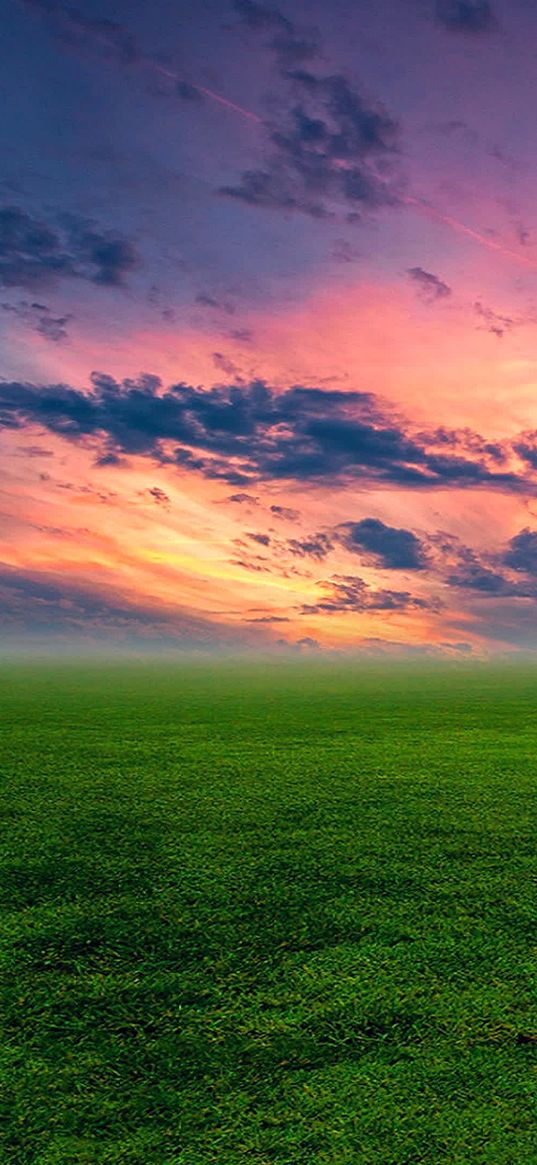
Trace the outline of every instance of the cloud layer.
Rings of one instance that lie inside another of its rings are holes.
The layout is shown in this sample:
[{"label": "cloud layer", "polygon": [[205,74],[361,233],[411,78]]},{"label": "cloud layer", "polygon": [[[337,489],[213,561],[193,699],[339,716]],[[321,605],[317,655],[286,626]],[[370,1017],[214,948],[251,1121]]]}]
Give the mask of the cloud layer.
[{"label": "cloud layer", "polygon": [[[0,383],[0,425],[17,428],[35,424],[72,442],[96,440],[107,463],[121,455],[140,455],[237,485],[273,480],[323,481],[350,478],[413,489],[490,487],[511,492],[535,492],[532,470],[537,434],[525,434],[523,441],[492,443],[467,430],[460,433],[441,429],[427,433],[413,432],[410,425],[389,412],[371,393],[295,386],[279,393],[261,381],[202,389],[181,383],[164,390],[154,375],[119,383],[105,374],[93,373],[90,393],[62,385],[37,386],[17,383]],[[508,460],[516,454],[526,463],[514,471]]]}]

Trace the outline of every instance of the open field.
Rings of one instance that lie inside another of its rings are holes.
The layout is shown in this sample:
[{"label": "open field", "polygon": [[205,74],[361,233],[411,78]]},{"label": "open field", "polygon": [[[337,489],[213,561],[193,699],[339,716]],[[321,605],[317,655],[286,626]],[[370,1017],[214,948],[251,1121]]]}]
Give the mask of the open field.
[{"label": "open field", "polygon": [[0,696],[3,827],[0,879],[3,894],[2,963],[6,1025],[1,1056],[5,1100],[4,1159],[14,1165],[327,1165],[532,1165],[537,1155],[537,668],[371,666],[360,671],[327,664],[281,666],[114,666],[2,667]]}]

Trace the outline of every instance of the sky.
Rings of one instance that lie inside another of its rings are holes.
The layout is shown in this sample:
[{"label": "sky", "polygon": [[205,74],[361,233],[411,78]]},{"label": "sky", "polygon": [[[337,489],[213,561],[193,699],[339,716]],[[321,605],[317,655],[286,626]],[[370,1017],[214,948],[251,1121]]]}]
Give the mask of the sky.
[{"label": "sky", "polygon": [[252,0],[128,0],[4,0],[0,47],[0,639],[6,649],[252,652],[481,657],[537,650],[537,153],[535,143],[537,8],[530,0],[322,0],[274,6]]}]

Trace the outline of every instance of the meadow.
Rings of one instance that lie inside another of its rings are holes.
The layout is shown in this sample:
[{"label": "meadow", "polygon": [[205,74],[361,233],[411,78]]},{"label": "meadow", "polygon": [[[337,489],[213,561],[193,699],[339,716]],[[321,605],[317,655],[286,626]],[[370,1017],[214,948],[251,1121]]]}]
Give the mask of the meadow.
[{"label": "meadow", "polygon": [[1,857],[3,1159],[11,1165],[521,1165],[537,1161],[537,668],[522,665],[362,666],[286,664],[7,664],[0,669],[0,753],[3,819]]}]

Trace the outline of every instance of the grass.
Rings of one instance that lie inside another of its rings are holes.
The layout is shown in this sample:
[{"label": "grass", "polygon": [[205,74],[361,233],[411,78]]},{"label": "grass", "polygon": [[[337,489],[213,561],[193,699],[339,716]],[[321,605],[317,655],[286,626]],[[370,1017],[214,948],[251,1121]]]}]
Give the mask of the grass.
[{"label": "grass", "polygon": [[4,1154],[12,1165],[398,1165],[530,1165],[537,1160],[537,668],[349,669],[327,665],[227,666],[3,667],[0,677],[3,842],[0,864],[2,895]]}]

